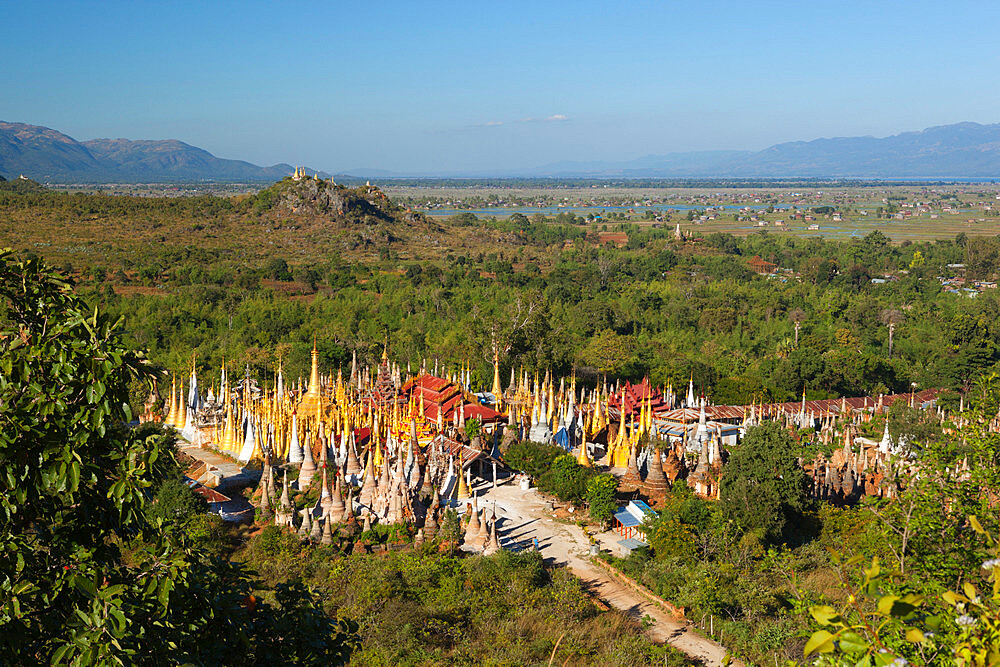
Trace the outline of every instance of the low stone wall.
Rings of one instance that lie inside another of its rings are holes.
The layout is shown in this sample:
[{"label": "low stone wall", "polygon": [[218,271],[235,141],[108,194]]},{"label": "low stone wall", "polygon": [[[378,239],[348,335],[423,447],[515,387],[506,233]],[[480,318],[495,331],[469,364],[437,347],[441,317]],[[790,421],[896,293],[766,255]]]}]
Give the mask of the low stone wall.
[{"label": "low stone wall", "polygon": [[600,558],[594,557],[589,560],[604,569],[618,581],[627,587],[638,593],[655,605],[659,606],[680,620],[685,618],[684,608],[676,606],[656,595],[650,591],[646,587],[629,577]]}]

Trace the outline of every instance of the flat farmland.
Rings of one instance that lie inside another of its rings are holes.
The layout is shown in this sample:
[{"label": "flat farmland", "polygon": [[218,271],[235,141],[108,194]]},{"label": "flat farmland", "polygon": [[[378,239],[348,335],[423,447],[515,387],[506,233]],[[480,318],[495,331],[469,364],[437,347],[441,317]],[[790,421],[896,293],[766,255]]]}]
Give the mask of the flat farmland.
[{"label": "flat farmland", "polygon": [[554,216],[569,213],[596,231],[622,231],[624,225],[681,227],[684,233],[695,237],[721,231],[743,236],[758,232],[836,239],[862,237],[877,229],[897,242],[953,238],[961,232],[969,236],[994,236],[1000,233],[1000,185],[990,183],[952,184],[803,187],[747,188],[743,187],[629,187],[621,185],[565,185],[520,187],[507,185],[474,186],[386,185],[387,194],[402,203],[442,220],[466,212],[481,218],[507,218],[514,214]]}]

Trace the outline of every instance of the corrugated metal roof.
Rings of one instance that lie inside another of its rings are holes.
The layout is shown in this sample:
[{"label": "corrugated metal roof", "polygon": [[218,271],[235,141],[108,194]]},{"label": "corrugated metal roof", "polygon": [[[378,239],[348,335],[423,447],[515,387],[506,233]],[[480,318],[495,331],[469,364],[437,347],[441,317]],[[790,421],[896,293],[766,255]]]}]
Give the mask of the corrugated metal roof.
[{"label": "corrugated metal roof", "polygon": [[624,527],[631,528],[640,526],[642,522],[630,513],[628,512],[626,508],[624,508],[614,513],[614,518]]},{"label": "corrugated metal roof", "polygon": [[466,467],[473,461],[480,459],[495,461],[504,465],[503,462],[496,459],[487,452],[472,447],[448,438],[443,435],[439,435],[432,439],[431,444],[424,450],[428,451],[433,444],[437,444],[445,455],[450,455],[454,456],[456,460],[461,459]]},{"label": "corrugated metal roof", "polygon": [[[805,414],[814,413],[818,418],[840,413],[842,406],[848,410],[872,410],[878,406],[878,397],[852,397],[805,401]],[[743,420],[750,407],[749,405],[708,405],[705,409],[707,418],[711,420],[724,421]],[[927,389],[917,392],[882,396],[883,407],[887,408],[897,401],[901,400],[909,402],[912,398],[915,404],[924,405],[933,400],[939,393],[940,389]],[[795,401],[757,405],[755,411],[758,416],[771,416],[785,414],[798,414],[802,409],[803,402]],[[655,418],[681,423],[697,422],[699,418],[699,408],[678,408],[655,413]]]},{"label": "corrugated metal roof", "polygon": [[650,546],[646,542],[633,538],[627,538],[616,542],[630,552],[636,549]]}]

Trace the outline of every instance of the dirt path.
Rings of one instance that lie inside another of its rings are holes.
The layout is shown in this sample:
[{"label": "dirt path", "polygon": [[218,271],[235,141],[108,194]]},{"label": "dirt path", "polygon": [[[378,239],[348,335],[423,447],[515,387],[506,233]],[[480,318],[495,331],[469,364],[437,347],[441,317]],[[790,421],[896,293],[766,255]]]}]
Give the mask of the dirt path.
[{"label": "dirt path", "polygon": [[[501,543],[508,548],[530,548],[533,540],[537,538],[539,550],[547,561],[567,566],[584,584],[590,592],[612,606],[639,620],[648,616],[654,620],[647,633],[654,641],[667,643],[709,666],[722,665],[727,650],[716,642],[695,632],[686,621],[678,619],[622,584],[589,560],[589,540],[578,526],[554,520],[536,490],[524,491],[512,486],[504,486],[494,489],[483,487],[477,489],[480,507],[488,508],[488,512],[494,508],[500,520]],[[742,663],[734,660],[730,664],[741,667]],[[602,544],[602,548],[610,548],[611,544]]]}]

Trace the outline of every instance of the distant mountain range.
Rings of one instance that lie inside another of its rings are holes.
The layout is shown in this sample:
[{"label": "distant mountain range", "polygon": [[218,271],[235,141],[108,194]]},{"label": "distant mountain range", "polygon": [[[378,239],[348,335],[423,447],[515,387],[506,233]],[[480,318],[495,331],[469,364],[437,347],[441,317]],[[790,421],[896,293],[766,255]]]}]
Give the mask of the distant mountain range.
[{"label": "distant mountain range", "polygon": [[[843,137],[777,144],[760,151],[710,151],[651,155],[628,161],[558,162],[538,167],[502,172],[413,174],[373,169],[352,170],[348,175],[361,178],[442,177],[660,178],[1000,178],[1000,125],[965,122],[885,137]],[[40,182],[189,182],[193,181],[250,182],[272,182],[290,174],[293,168],[285,163],[264,168],[244,161],[219,158],[204,150],[176,140],[97,139],[81,142],[46,127],[0,121],[0,174],[10,178],[23,174]]]},{"label": "distant mountain range", "polygon": [[179,182],[202,181],[243,182],[273,182],[291,174],[294,168],[286,163],[267,167],[258,166],[245,161],[219,158],[204,150],[176,140],[157,140],[97,139],[81,142],[53,129],[32,125],[0,121],[0,174],[12,179],[22,174],[40,182],[67,182],[90,183],[117,182]]},{"label": "distant mountain range", "polygon": [[626,162],[553,163],[529,171],[526,175],[558,177],[635,177],[806,178],[1000,178],[1000,124],[983,124],[964,122],[879,138],[869,136],[820,139],[777,144],[760,151],[723,151],[653,155]]}]

